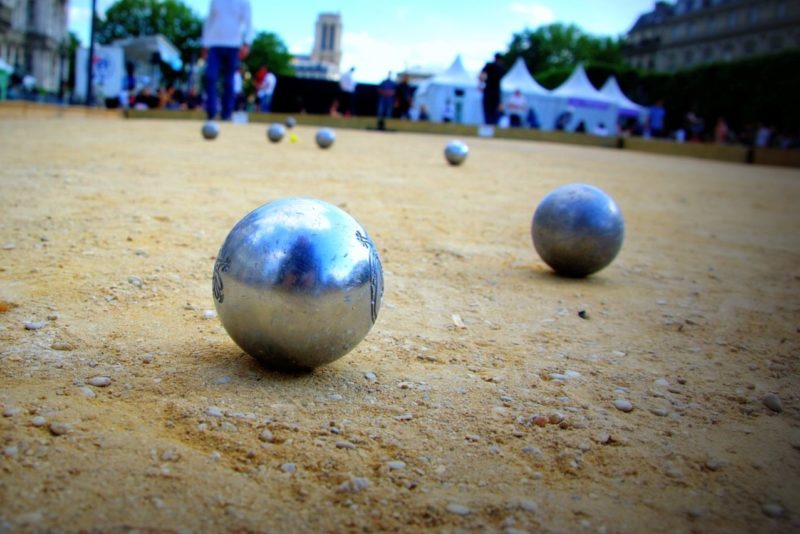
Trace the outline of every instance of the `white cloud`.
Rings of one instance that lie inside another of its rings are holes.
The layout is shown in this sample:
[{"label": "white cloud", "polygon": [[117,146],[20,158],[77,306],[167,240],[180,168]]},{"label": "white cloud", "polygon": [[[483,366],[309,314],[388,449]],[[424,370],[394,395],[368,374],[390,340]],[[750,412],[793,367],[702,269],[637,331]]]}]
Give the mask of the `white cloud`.
[{"label": "white cloud", "polygon": [[341,64],[342,70],[349,69],[351,65],[356,67],[356,80],[367,83],[376,83],[382,80],[389,71],[396,73],[407,68],[420,68],[436,73],[449,67],[457,55],[461,55],[463,63],[468,70],[477,73],[495,51],[503,49],[504,42],[490,42],[479,37],[456,42],[444,37],[398,43],[376,37],[369,33],[363,32],[344,32],[343,37],[343,55]]},{"label": "white cloud", "polygon": [[534,27],[550,24],[556,21],[556,17],[554,12],[550,7],[536,3],[531,3],[513,2],[510,6],[510,11],[525,18],[524,22]]}]

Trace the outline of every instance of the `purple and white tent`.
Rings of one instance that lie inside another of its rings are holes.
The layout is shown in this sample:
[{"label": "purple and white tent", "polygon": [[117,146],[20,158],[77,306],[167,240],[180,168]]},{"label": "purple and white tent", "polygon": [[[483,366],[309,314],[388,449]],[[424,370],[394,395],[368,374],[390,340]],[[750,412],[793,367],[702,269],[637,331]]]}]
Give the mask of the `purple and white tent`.
[{"label": "purple and white tent", "polygon": [[615,131],[617,119],[618,105],[616,101],[596,89],[589,80],[582,65],[578,65],[568,79],[560,86],[552,91],[551,95],[559,99],[559,113],[569,111],[572,116],[566,127],[567,131],[574,131],[580,122],[584,123],[587,133],[593,133],[601,123],[610,132]]},{"label": "purple and white tent", "polygon": [[618,107],[618,113],[619,117],[636,118],[642,121],[647,113],[647,109],[629,99],[623,92],[614,76],[610,76],[603,86],[599,91],[616,102]]}]

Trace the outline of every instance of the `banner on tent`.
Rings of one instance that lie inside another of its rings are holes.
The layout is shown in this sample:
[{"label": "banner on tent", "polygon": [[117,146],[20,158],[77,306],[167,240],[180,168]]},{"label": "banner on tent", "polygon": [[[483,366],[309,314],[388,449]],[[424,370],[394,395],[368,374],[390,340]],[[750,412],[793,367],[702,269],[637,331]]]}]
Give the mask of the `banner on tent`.
[{"label": "banner on tent", "polygon": [[605,110],[609,108],[610,104],[608,103],[585,99],[579,98],[569,98],[567,104],[575,107],[579,107],[592,109]]}]

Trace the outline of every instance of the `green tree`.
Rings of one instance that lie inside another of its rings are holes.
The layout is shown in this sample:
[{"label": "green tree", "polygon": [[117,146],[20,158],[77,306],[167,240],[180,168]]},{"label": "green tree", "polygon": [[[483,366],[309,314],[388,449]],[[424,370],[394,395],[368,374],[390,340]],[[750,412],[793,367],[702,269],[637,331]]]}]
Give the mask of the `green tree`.
[{"label": "green tree", "polygon": [[270,32],[259,32],[256,36],[252,44],[249,55],[245,61],[246,66],[250,72],[254,73],[262,66],[267,66],[269,70],[277,75],[294,75],[294,70],[291,64],[292,55],[289,53],[286,45],[278,35]]},{"label": "green tree", "polygon": [[98,43],[107,44],[117,39],[158,34],[162,34],[180,50],[183,63],[190,62],[197,57],[201,46],[203,20],[180,0],[118,0],[106,10],[105,18],[98,18],[96,32]]},{"label": "green tree", "polygon": [[527,29],[519,33],[514,34],[505,57],[507,64],[511,64],[519,57],[523,57],[531,73],[567,67],[573,67],[578,63],[601,63],[609,65],[623,65],[620,38],[598,37],[586,33],[577,26],[555,23],[532,30]]}]

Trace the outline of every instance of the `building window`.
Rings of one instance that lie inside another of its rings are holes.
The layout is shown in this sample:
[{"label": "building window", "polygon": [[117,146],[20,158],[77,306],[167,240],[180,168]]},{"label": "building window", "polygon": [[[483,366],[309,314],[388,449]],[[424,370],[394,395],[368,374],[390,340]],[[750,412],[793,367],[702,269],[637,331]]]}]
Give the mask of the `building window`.
[{"label": "building window", "polygon": [[751,24],[755,24],[758,22],[759,18],[759,11],[758,7],[752,7],[749,14],[749,20]]},{"label": "building window", "polygon": [[778,2],[776,10],[777,18],[781,18],[785,17],[786,11],[785,1],[781,0],[783,1]]},{"label": "building window", "polygon": [[776,52],[784,48],[784,37],[781,35],[777,35],[770,38],[770,47],[771,51]]},{"label": "building window", "polygon": [[36,21],[37,1],[35,0],[30,0],[28,1],[26,17],[27,15],[27,25],[29,29],[33,29],[36,25]]},{"label": "building window", "polygon": [[328,50],[333,51],[334,49],[335,36],[336,30],[335,26],[331,25],[329,29],[328,37],[329,41],[328,46]]},{"label": "building window", "polygon": [[735,28],[737,24],[738,14],[735,10],[728,15],[728,27],[731,28]]},{"label": "building window", "polygon": [[694,23],[690,21],[690,22],[687,23],[686,28],[686,34],[687,36],[691,36],[694,32]]},{"label": "building window", "polygon": [[684,53],[684,61],[687,65],[691,65],[693,63],[694,59],[694,54],[692,50],[686,50]]}]

